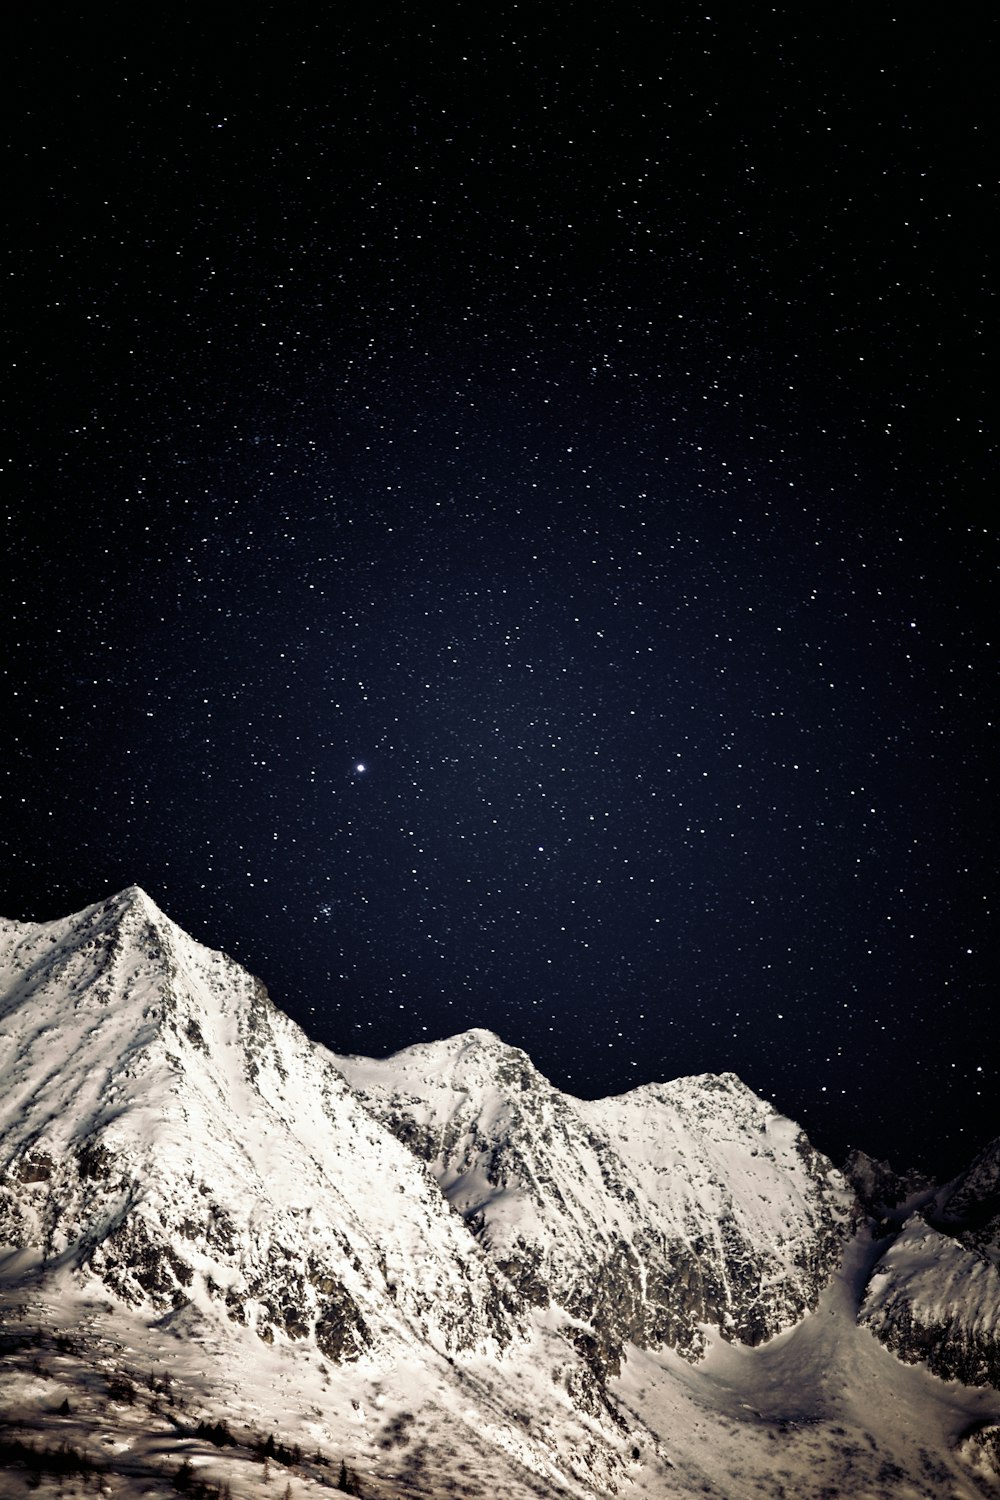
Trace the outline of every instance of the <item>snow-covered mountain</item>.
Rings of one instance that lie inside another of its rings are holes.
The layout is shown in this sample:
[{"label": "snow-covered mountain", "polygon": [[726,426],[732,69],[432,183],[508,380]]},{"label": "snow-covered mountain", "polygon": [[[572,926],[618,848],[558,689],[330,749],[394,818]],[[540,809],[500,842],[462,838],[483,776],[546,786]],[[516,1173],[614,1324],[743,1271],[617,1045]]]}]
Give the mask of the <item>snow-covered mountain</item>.
[{"label": "snow-covered mountain", "polygon": [[190,941],[137,888],[65,922],[27,928],[4,924],[0,957],[7,980],[2,1020],[4,1122],[0,1241],[33,1248],[49,1264],[91,1270],[121,1301],[167,1311],[187,1304],[196,1289],[262,1338],[308,1339],[331,1361],[352,1360],[405,1335],[450,1355],[464,1348],[495,1352],[521,1336],[516,1297],[453,1220],[440,1214],[437,1189],[409,1152],[373,1123],[328,1056],[270,1003],[261,985],[233,962]]},{"label": "snow-covered mountain", "polygon": [[853,1198],[830,1162],[814,1151],[802,1132],[731,1075],[692,1077],[591,1103],[567,1097],[546,1081],[525,1054],[485,1031],[474,1031],[440,1042],[416,1046],[381,1062],[343,1057],[338,1065],[369,1107],[430,1165],[445,1195],[523,1296],[541,1307],[558,1304],[581,1322],[579,1344],[601,1372],[617,1374],[624,1345],[668,1346],[693,1355],[704,1349],[707,1326],[754,1345],[775,1334],[811,1309],[837,1261]]},{"label": "snow-covered mountain", "polygon": [[904,1206],[912,1208],[873,1271],[862,1308],[862,1319],[901,1359],[926,1362],[938,1375],[970,1384],[1000,1386],[1000,1143],[997,1139],[984,1150],[966,1172],[940,1190],[926,1190]]},{"label": "snow-covered mountain", "polygon": [[384,1061],[336,1057],[309,1040],[234,962],[193,942],[135,887],[61,922],[0,925],[0,1491],[15,1497],[60,1485],[73,1468],[112,1495],[267,1495],[276,1465],[295,1500],[332,1487],[378,1496],[664,1496],[975,1495],[1000,1492],[1000,1398],[902,1363],[888,1349],[966,1381],[996,1380],[997,1148],[940,1193],[857,1156],[851,1165],[855,1193],[796,1127],[730,1075],[684,1079],[589,1103],[560,1094],[521,1053],[483,1030],[409,1049]]},{"label": "snow-covered mountain", "polygon": [[[107,1309],[127,1315],[130,1342],[142,1326],[157,1332],[143,1357],[158,1365],[169,1360],[178,1339],[215,1350],[212,1410],[238,1408],[249,1425],[268,1410],[261,1392],[242,1401],[225,1387],[234,1369],[253,1387],[257,1368],[274,1373],[269,1351],[315,1417],[295,1423],[296,1445],[336,1447],[338,1425],[368,1464],[383,1442],[395,1447],[401,1413],[436,1390],[441,1410],[424,1418],[449,1426],[451,1447],[461,1450],[463,1429],[481,1465],[485,1448],[496,1471],[552,1473],[573,1494],[576,1472],[612,1477],[625,1463],[627,1432],[588,1368],[554,1328],[528,1317],[523,1299],[448,1208],[425,1166],[368,1113],[327,1054],[270,1003],[261,985],[232,961],[190,940],[137,888],[61,922],[0,927],[0,1246],[8,1246],[7,1284],[18,1307],[29,1288],[37,1302],[76,1304],[98,1343],[109,1341]],[[542,1371],[540,1386],[514,1423],[505,1389],[529,1371]],[[395,1396],[386,1397],[387,1372],[393,1372]]]}]

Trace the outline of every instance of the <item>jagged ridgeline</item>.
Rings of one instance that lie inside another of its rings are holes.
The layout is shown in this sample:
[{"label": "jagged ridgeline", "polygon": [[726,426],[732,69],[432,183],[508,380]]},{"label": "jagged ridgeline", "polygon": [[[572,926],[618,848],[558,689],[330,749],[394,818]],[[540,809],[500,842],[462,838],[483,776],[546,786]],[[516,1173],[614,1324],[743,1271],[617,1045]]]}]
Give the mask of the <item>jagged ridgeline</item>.
[{"label": "jagged ridgeline", "polygon": [[[767,1404],[843,1433],[818,1369],[841,1362],[882,1385],[908,1379],[898,1357],[983,1390],[998,1383],[1000,1149],[985,1152],[964,1177],[942,1190],[855,1155],[847,1179],[789,1122],[730,1073],[682,1079],[599,1101],[579,1101],[552,1087],[524,1053],[480,1029],[378,1060],[329,1054],[272,1004],[259,980],[180,931],[134,887],[61,922],[0,924],[0,1283],[9,1346],[64,1382],[50,1409],[72,1451],[84,1453],[104,1417],[83,1424],[80,1390],[133,1391],[126,1422],[168,1423],[188,1492],[221,1493],[223,1459],[252,1487],[257,1465],[287,1462],[303,1494],[329,1486],[340,1465],[353,1486],[386,1495],[539,1495],[811,1494],[837,1474],[879,1472],[835,1439],[803,1459],[793,1489],[774,1488],[769,1457],[739,1482],[706,1468],[699,1424],[720,1400],[728,1413],[712,1439],[722,1465],[730,1431],[748,1453],[768,1435]],[[970,1431],[948,1477],[993,1469],[995,1399],[990,1392],[959,1406]],[[912,1428],[869,1433],[872,1452],[890,1443],[907,1484],[926,1478],[916,1432],[953,1420],[925,1402]],[[25,1477],[31,1451],[47,1453],[28,1395],[4,1410]],[[783,1361],[820,1384],[777,1379]],[[432,1461],[448,1471],[450,1489],[429,1476]]]},{"label": "jagged ridgeline", "polygon": [[536,1307],[559,1305],[580,1321],[579,1346],[599,1371],[618,1373],[624,1345],[669,1346],[688,1356],[702,1351],[708,1327],[752,1345],[768,1339],[812,1308],[839,1254],[852,1202],[841,1177],[796,1128],[731,1075],[709,1075],[641,1088],[621,1097],[586,1103],[560,1093],[536,1070],[526,1055],[482,1030],[416,1047],[381,1062],[341,1058],[339,1066],[373,1113],[429,1164],[448,1199],[519,1292]]},{"label": "jagged ridgeline", "polygon": [[[593,1104],[571,1099],[549,1085],[524,1054],[480,1030],[376,1063],[326,1054],[270,1003],[262,985],[229,959],[193,944],[136,889],[63,924],[8,931],[10,983],[5,1026],[18,1032],[18,1063],[9,1079],[0,1232],[9,1243],[35,1247],[43,1258],[94,1272],[124,1301],[176,1309],[198,1289],[263,1338],[312,1339],[331,1360],[351,1359],[391,1338],[401,1319],[445,1351],[504,1346],[520,1336],[524,1303],[563,1306],[573,1320],[573,1338],[598,1376],[617,1371],[624,1343],[666,1344],[697,1354],[706,1324],[751,1343],[772,1335],[813,1306],[846,1230],[850,1199],[839,1176],[799,1131],[730,1075],[689,1079]],[[462,1217],[446,1214],[432,1173]]]}]

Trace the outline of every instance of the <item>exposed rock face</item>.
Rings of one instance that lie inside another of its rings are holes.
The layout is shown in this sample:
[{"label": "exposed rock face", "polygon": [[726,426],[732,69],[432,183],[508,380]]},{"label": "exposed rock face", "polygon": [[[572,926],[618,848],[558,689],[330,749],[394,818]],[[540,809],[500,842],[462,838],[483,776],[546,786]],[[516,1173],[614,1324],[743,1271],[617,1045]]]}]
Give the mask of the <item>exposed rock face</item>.
[{"label": "exposed rock face", "polygon": [[968,1171],[936,1193],[926,1193],[924,1205],[909,1218],[872,1273],[860,1318],[901,1358],[909,1362],[924,1361],[940,1376],[973,1385],[1000,1385],[1000,1144],[997,1140],[981,1153]]},{"label": "exposed rock face", "polygon": [[446,1352],[504,1347],[519,1335],[519,1298],[442,1206],[437,1187],[416,1159],[365,1112],[327,1055],[271,1004],[261,984],[222,955],[200,947],[172,924],[135,888],[68,921],[38,926],[4,923],[0,933],[3,1130],[0,1136],[0,1243],[35,1248],[44,1262],[94,1273],[125,1303],[167,1310],[204,1295],[263,1338],[312,1339],[332,1361],[350,1360],[405,1331]]},{"label": "exposed rock face", "polygon": [[844,1175],[856,1192],[860,1208],[866,1213],[877,1218],[895,1215],[902,1205],[928,1200],[934,1195],[935,1187],[924,1175],[914,1170],[901,1173],[896,1172],[889,1163],[873,1158],[863,1151],[854,1149],[849,1155],[843,1169]]},{"label": "exposed rock face", "polygon": [[802,1133],[731,1075],[691,1078],[592,1103],[573,1099],[552,1088],[523,1053],[486,1032],[473,1031],[446,1041],[408,1049],[383,1062],[341,1058],[341,1070],[380,1119],[431,1165],[445,1194],[523,1297],[540,1306],[556,1303],[576,1320],[578,1346],[601,1373],[617,1373],[624,1344],[670,1345],[693,1357],[703,1345],[703,1325],[716,1325],[728,1337],[758,1344],[811,1308],[838,1255],[852,1197],[830,1162],[814,1151]]},{"label": "exposed rock face", "polygon": [[1000,1259],[1000,1137],[989,1145],[978,1155],[969,1169],[936,1195],[933,1212],[936,1223],[954,1233],[964,1244],[981,1252],[996,1265]]}]

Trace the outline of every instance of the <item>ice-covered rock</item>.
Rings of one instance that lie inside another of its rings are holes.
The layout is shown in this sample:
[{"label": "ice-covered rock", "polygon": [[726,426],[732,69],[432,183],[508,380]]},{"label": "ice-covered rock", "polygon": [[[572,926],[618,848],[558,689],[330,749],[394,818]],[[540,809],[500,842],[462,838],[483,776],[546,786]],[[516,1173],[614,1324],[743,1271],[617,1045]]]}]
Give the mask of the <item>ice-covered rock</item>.
[{"label": "ice-covered rock", "polygon": [[936,1188],[923,1174],[915,1170],[897,1172],[888,1162],[874,1158],[862,1150],[856,1149],[851,1151],[843,1167],[844,1175],[856,1192],[860,1211],[877,1218],[906,1218],[906,1208],[930,1200]]}]

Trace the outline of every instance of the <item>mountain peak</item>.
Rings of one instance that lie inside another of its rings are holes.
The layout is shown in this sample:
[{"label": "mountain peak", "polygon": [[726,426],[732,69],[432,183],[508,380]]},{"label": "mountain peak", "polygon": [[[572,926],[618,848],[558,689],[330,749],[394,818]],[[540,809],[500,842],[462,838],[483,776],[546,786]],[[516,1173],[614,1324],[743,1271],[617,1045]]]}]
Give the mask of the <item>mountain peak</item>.
[{"label": "mountain peak", "polygon": [[113,921],[124,922],[137,919],[153,925],[158,929],[171,929],[178,934],[182,933],[145,890],[137,884],[133,884],[79,914],[81,919],[92,913],[108,917]]},{"label": "mountain peak", "polygon": [[[61,922],[19,927],[0,953],[0,1241],[33,1248],[43,1260],[83,1277],[93,1274],[124,1303],[165,1311],[191,1303],[273,1340],[309,1341],[330,1360],[353,1359],[386,1339],[399,1342],[414,1325],[440,1350],[508,1346],[520,1330],[514,1299],[455,1219],[440,1217],[440,1194],[422,1167],[353,1097],[329,1056],[271,1003],[262,984],[230,959],[187,936],[136,885]],[[463,1307],[475,1288],[477,1312]]]},{"label": "mountain peak", "polygon": [[450,1036],[429,1042],[419,1042],[400,1050],[396,1055],[402,1057],[412,1053],[416,1055],[427,1055],[432,1054],[456,1058],[463,1055],[484,1052],[515,1052],[520,1050],[505,1042],[497,1033],[482,1027],[474,1027]]},{"label": "mountain peak", "polygon": [[138,909],[146,911],[151,910],[159,915],[163,915],[159,908],[145,890],[137,884],[131,884],[109,900],[106,905],[114,904],[122,909]]},{"label": "mountain peak", "polygon": [[519,1094],[535,1086],[551,1087],[526,1053],[486,1028],[476,1027],[439,1040],[413,1044],[379,1063],[363,1058],[344,1059],[351,1069],[351,1076],[365,1077],[368,1085],[379,1089],[378,1078],[391,1078],[395,1086],[411,1086],[419,1093],[429,1084],[446,1094],[453,1092],[480,1096],[485,1092]]}]

